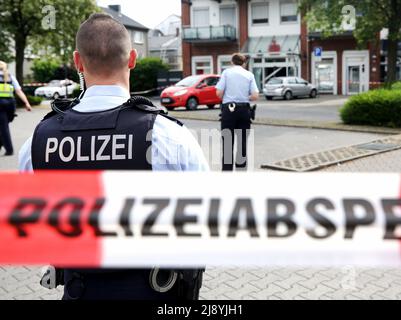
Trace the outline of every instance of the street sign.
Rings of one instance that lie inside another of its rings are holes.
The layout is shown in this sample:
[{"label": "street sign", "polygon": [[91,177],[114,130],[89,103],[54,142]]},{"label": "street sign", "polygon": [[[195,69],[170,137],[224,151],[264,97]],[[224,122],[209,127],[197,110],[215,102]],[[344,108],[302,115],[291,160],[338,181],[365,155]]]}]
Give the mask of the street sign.
[{"label": "street sign", "polygon": [[314,53],[315,61],[321,61],[322,59],[322,55],[323,51],[322,47],[315,47],[314,49]]}]

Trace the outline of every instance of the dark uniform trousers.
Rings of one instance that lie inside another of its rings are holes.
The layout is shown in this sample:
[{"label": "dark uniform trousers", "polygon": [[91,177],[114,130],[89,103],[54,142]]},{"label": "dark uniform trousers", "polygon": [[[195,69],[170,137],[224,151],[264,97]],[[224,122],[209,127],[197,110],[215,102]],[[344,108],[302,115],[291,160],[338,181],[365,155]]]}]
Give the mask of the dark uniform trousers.
[{"label": "dark uniform trousers", "polygon": [[0,98],[0,149],[3,145],[7,153],[13,153],[13,148],[10,131],[9,127],[9,123],[12,119],[12,115],[14,115],[16,103],[14,98]]},{"label": "dark uniform trousers", "polygon": [[232,113],[229,108],[229,104],[223,104],[221,109],[221,119],[222,141],[223,148],[222,153],[222,171],[233,171],[234,161],[234,141],[237,140],[237,151],[235,163],[237,169],[247,169],[247,144],[249,133],[251,126],[251,113],[250,104],[246,103],[235,104],[235,109]]},{"label": "dark uniform trousers", "polygon": [[[146,137],[153,127],[157,113],[146,110],[147,106],[140,108],[133,106],[131,100],[122,106],[102,112],[81,113],[71,109],[61,112],[54,112],[48,115],[37,127],[33,136],[32,149],[32,161],[34,170],[52,169],[59,170],[152,170],[152,166],[145,155],[153,143]],[[81,299],[90,300],[107,299],[174,300],[183,299],[178,294],[182,287],[178,287],[178,283],[170,290],[164,293],[157,292],[150,286],[150,279],[151,269],[137,269],[123,270],[107,269],[64,269],[64,300],[76,300]],[[60,142],[67,137],[69,142],[64,143],[59,152],[53,152],[49,154],[49,145],[54,149],[56,142]],[[113,151],[112,142],[106,143],[105,141],[113,141],[113,135],[118,135],[118,143],[125,146]],[[85,154],[86,160],[77,161],[77,141],[80,141],[81,149],[81,157]],[[103,154],[103,161],[97,161],[97,153]],[[59,156],[63,154],[74,156],[67,158]],[[113,155],[118,156],[119,160],[113,160]],[[76,147],[70,146],[74,140]],[[106,154],[109,160],[104,160]]]}]

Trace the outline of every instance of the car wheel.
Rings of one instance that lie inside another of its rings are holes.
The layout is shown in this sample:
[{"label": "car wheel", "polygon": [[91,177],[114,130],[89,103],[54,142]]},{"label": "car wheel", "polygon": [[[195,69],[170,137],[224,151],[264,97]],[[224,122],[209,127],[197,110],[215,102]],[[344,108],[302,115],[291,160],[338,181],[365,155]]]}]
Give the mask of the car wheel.
[{"label": "car wheel", "polygon": [[209,104],[206,106],[210,109],[214,109],[215,105],[216,104]]},{"label": "car wheel", "polygon": [[316,98],[317,96],[317,90],[313,89],[315,90],[312,90],[310,94],[310,98]]},{"label": "car wheel", "polygon": [[53,99],[55,100],[60,98],[60,94],[57,92],[56,91],[53,95]]},{"label": "car wheel", "polygon": [[274,98],[271,96],[265,96],[266,100],[271,100]]},{"label": "car wheel", "polygon": [[287,91],[284,96],[284,99],[287,100],[292,100],[293,96],[292,92],[291,91]]},{"label": "car wheel", "polygon": [[186,109],[189,110],[196,110],[198,106],[198,100],[194,97],[190,97],[192,98],[189,98],[186,105]]}]

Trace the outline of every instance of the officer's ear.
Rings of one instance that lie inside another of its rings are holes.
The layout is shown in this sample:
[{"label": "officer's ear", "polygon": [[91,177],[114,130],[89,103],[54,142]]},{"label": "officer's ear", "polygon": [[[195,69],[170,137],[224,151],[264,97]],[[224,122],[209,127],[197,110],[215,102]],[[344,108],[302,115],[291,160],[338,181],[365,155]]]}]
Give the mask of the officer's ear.
[{"label": "officer's ear", "polygon": [[136,49],[133,49],[132,51],[131,49],[129,61],[128,65],[129,69],[134,69],[136,65],[137,56],[137,52]]},{"label": "officer's ear", "polygon": [[74,51],[73,55],[74,61],[75,66],[77,71],[81,73],[85,72],[84,71],[83,62],[82,64],[82,59],[78,51]]}]

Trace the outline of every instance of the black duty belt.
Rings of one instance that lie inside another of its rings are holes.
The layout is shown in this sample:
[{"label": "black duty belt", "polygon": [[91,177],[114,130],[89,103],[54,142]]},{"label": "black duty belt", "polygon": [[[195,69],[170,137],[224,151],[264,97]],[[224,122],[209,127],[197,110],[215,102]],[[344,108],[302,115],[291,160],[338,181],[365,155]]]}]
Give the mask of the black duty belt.
[{"label": "black duty belt", "polygon": [[230,103],[226,103],[222,104],[222,107],[226,107],[232,112],[233,112],[237,109],[235,108],[250,108],[250,104],[248,103],[238,103],[232,102]]}]

